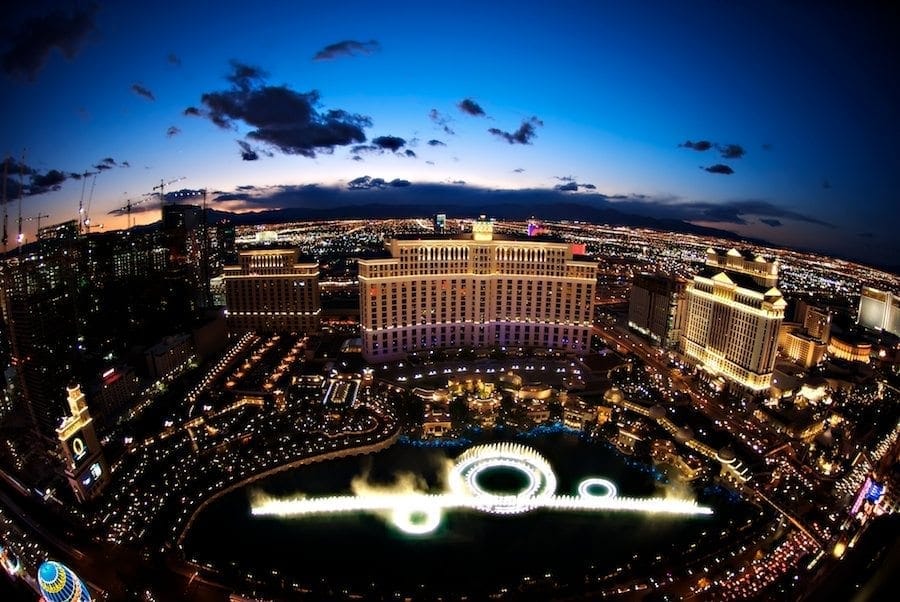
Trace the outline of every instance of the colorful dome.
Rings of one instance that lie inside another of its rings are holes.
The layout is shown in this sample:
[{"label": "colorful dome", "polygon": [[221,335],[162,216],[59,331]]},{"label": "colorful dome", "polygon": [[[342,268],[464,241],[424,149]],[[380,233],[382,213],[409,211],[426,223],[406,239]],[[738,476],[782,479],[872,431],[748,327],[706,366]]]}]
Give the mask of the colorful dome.
[{"label": "colorful dome", "polygon": [[60,563],[53,561],[46,561],[38,568],[38,581],[42,598],[47,602],[91,602],[90,593],[86,586],[75,574],[72,570]]}]

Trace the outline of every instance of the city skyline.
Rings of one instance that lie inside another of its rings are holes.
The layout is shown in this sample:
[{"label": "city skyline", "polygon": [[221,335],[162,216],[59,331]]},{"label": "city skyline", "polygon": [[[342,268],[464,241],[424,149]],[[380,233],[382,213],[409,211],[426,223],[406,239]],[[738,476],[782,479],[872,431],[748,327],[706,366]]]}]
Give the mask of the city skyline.
[{"label": "city skyline", "polygon": [[[2,121],[7,147],[0,151],[27,166],[23,218],[47,213],[46,224],[75,218],[83,194],[93,222],[112,230],[127,224],[108,212],[143,199],[157,184],[185,177],[171,186],[210,189],[211,208],[239,211],[293,206],[348,205],[372,202],[410,204],[464,198],[481,200],[487,213],[497,190],[512,198],[574,203],[716,227],[781,245],[815,249],[883,265],[898,249],[891,230],[900,160],[893,141],[897,134],[896,11],[890,8],[797,7],[770,3],[748,7],[699,3],[687,9],[655,3],[638,7],[575,3],[553,7],[459,4],[451,11],[402,3],[380,10],[359,3],[334,12],[304,5],[258,6],[224,3],[213,13],[196,2],[153,11],[104,4],[62,5],[53,2],[15,9],[2,47],[0,88],[8,103]],[[7,184],[11,230],[16,230],[18,172],[13,165]],[[158,205],[145,201],[133,211],[138,224],[158,219]],[[23,224],[31,240],[35,220]]]}]

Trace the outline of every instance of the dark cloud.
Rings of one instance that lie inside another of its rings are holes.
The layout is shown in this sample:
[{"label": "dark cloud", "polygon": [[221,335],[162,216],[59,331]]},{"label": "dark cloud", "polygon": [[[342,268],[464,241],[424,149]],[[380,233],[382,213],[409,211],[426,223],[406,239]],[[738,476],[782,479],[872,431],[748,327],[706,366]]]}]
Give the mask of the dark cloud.
[{"label": "dark cloud", "polygon": [[526,170],[523,168],[516,168],[512,170],[515,173],[524,173]]},{"label": "dark cloud", "polygon": [[92,166],[95,170],[102,171],[111,169],[113,168],[109,165],[103,163],[99,163]]},{"label": "dark cloud", "polygon": [[429,165],[435,165],[435,162],[430,160],[426,160],[425,163]]},{"label": "dark cloud", "polygon": [[370,55],[380,50],[380,43],[374,39],[367,42],[361,42],[353,40],[345,40],[340,42],[329,45],[319,51],[314,55],[313,60],[331,60],[339,57],[348,56],[357,56]]},{"label": "dark cloud", "polygon": [[718,145],[717,143],[716,147],[719,151],[722,158],[729,159],[738,159],[743,157],[747,151],[739,144],[732,144]]},{"label": "dark cloud", "polygon": [[9,49],[0,56],[0,65],[7,75],[22,77],[32,82],[46,62],[53,49],[60,51],[64,57],[71,60],[78,54],[86,38],[95,28],[94,18],[97,11],[97,4],[92,4],[72,12],[58,9],[44,15],[28,19],[9,35]]},{"label": "dark cloud", "polygon": [[339,110],[321,110],[319,93],[314,90],[305,93],[297,92],[285,86],[271,86],[264,84],[265,73],[259,68],[232,61],[232,73],[226,77],[232,85],[232,89],[202,94],[201,100],[205,109],[200,113],[222,129],[235,129],[239,121],[253,129],[246,137],[267,144],[286,154],[295,154],[311,158],[320,152],[331,153],[335,147],[366,141],[363,129],[372,125],[368,117]]},{"label": "dark cloud", "polygon": [[116,166],[117,162],[111,157],[106,157],[101,160],[101,163],[111,166]]},{"label": "dark cloud", "polygon": [[577,180],[574,176],[568,175],[570,176],[554,176],[555,179],[562,182],[573,182]]},{"label": "dark cloud", "polygon": [[173,125],[168,128],[166,132],[166,136],[170,138],[177,135],[181,133],[181,131],[179,127]]},{"label": "dark cloud", "polygon": [[57,169],[53,169],[43,172],[9,157],[5,163],[5,170],[0,167],[0,180],[2,180],[4,171],[6,175],[6,182],[0,182],[6,190],[7,200],[16,198],[20,196],[32,196],[42,194],[60,189],[62,184],[69,178],[80,179],[82,175],[73,173],[67,173]]},{"label": "dark cloud", "polygon": [[381,149],[389,150],[392,152],[397,152],[406,145],[406,140],[399,137],[387,135],[388,136],[380,136],[372,139],[372,144]]},{"label": "dark cloud", "polygon": [[190,106],[183,110],[183,115],[188,116],[202,116],[201,112],[197,107]]},{"label": "dark cloud", "polygon": [[573,181],[571,182],[566,182],[555,186],[554,189],[560,191],[577,191],[579,185]]},{"label": "dark cloud", "polygon": [[248,91],[254,87],[262,84],[269,73],[257,66],[249,65],[236,60],[230,60],[232,71],[224,77],[237,88],[241,90]]},{"label": "dark cloud", "polygon": [[247,161],[255,161],[259,159],[259,154],[252,148],[250,144],[245,141],[241,140],[236,140],[240,148],[240,153],[242,160]]},{"label": "dark cloud", "polygon": [[832,188],[831,184],[828,179],[823,179],[822,184],[823,185],[821,185],[823,189],[830,189]]},{"label": "dark cloud", "polygon": [[394,179],[388,184],[392,187],[407,187],[411,185],[410,181],[403,179]]},{"label": "dark cloud", "polygon": [[100,161],[96,164],[92,166],[94,170],[101,171],[108,170],[118,165],[116,161],[111,157],[106,157]]},{"label": "dark cloud", "polygon": [[678,145],[679,147],[692,149],[698,151],[706,151],[710,149],[714,146],[713,143],[707,140],[702,140],[694,142],[690,140],[688,140],[683,143]]},{"label": "dark cloud", "polygon": [[83,177],[81,173],[71,172],[68,174],[69,178],[76,180],[80,180]]},{"label": "dark cloud", "polygon": [[455,135],[455,131],[448,125],[453,122],[453,119],[441,113],[436,109],[433,108],[429,113],[430,120],[443,130],[447,135]]},{"label": "dark cloud", "polygon": [[174,53],[169,53],[167,56],[167,62],[171,65],[175,66],[180,67],[182,63],[181,59]]},{"label": "dark cloud", "polygon": [[152,91],[139,83],[135,83],[131,85],[131,90],[138,95],[155,102],[155,97]]},{"label": "dark cloud", "polygon": [[40,194],[35,190],[39,189],[44,192],[51,190],[58,190],[67,177],[62,171],[52,169],[44,174],[36,174],[32,175],[31,180],[32,190],[31,194]]},{"label": "dark cloud", "polygon": [[780,220],[773,218],[760,218],[759,221],[771,227],[778,227],[782,226],[782,222]]},{"label": "dark cloud", "polygon": [[535,127],[544,125],[542,121],[533,115],[530,119],[524,120],[518,129],[512,133],[501,130],[497,128],[490,128],[488,132],[506,140],[510,144],[531,144],[531,141],[536,135]]},{"label": "dark cloud", "polygon": [[616,207],[642,215],[691,221],[729,223],[739,225],[750,224],[744,217],[755,216],[761,221],[764,219],[791,220],[809,223],[834,228],[833,224],[774,204],[768,201],[757,199],[751,199],[717,202],[675,202],[634,196],[623,201],[616,201]]},{"label": "dark cloud", "polygon": [[587,184],[579,184],[579,186],[585,189],[591,190],[595,190],[596,186],[595,185],[590,183],[585,183]]},{"label": "dark cloud", "polygon": [[435,139],[431,139],[426,143],[430,146],[445,146],[447,145],[443,142],[439,140]]},{"label": "dark cloud", "polygon": [[120,163],[120,167],[125,168],[130,168],[131,166],[129,161],[123,161]]},{"label": "dark cloud", "polygon": [[416,153],[412,150],[410,149],[406,149],[404,153],[406,157],[413,158],[417,158],[417,157]]},{"label": "dark cloud", "polygon": [[774,148],[772,144],[770,143],[763,143],[761,146],[762,149],[766,151],[770,151]]},{"label": "dark cloud", "polygon": [[486,116],[486,113],[480,105],[472,99],[466,98],[459,102],[457,106],[462,112],[472,116]]},{"label": "dark cloud", "polygon": [[701,168],[710,173],[726,175],[730,175],[734,173],[734,170],[730,166],[723,164],[715,164],[710,166]]}]

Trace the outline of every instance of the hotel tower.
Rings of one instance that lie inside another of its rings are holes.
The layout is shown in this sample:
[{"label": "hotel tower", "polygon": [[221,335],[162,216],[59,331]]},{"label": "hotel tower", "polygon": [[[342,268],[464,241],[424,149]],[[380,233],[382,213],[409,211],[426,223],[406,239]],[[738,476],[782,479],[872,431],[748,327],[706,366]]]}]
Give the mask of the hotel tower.
[{"label": "hotel tower", "polygon": [[598,263],[575,254],[569,243],[514,239],[493,233],[493,223],[482,217],[473,223],[473,231],[454,238],[396,238],[386,244],[389,258],[359,260],[360,315],[364,356],[370,361],[398,359],[413,351],[436,348],[516,346],[578,351],[588,350],[592,320]]},{"label": "hotel tower", "polygon": [[684,353],[713,377],[720,377],[753,391],[761,391],[769,387],[776,357],[779,327],[783,319],[786,303],[777,287],[777,263],[751,253],[743,253],[733,249],[726,252],[708,249],[705,267],[694,278],[687,288],[688,307],[686,325],[682,340]]}]

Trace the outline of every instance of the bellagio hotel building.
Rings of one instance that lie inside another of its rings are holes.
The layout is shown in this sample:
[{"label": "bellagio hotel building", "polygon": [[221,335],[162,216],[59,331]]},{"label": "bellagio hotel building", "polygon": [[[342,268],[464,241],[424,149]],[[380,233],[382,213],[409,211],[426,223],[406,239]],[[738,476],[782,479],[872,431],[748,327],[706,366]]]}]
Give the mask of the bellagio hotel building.
[{"label": "bellagio hotel building", "polygon": [[598,264],[574,253],[569,243],[510,239],[493,233],[493,224],[481,218],[473,223],[473,231],[455,238],[394,239],[387,243],[390,258],[359,260],[360,308],[363,353],[368,361],[392,360],[404,357],[409,352],[437,348],[508,346],[537,347],[560,350],[586,351],[589,346]]}]

